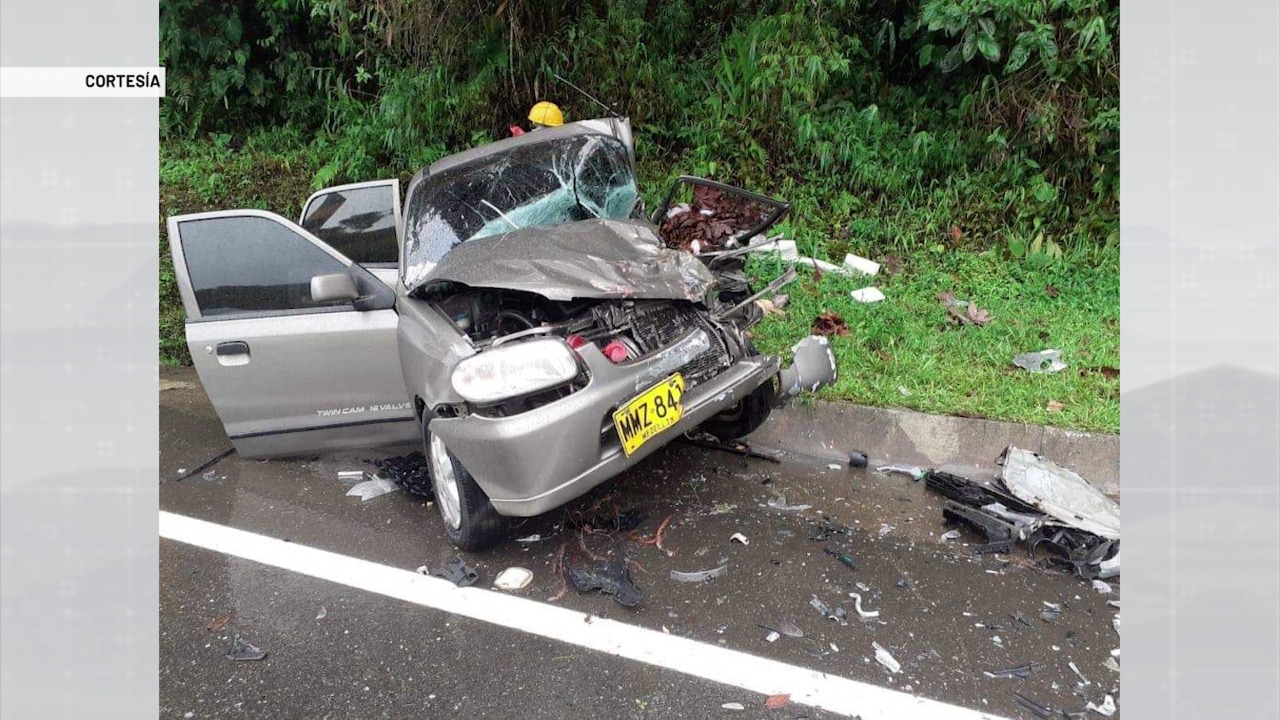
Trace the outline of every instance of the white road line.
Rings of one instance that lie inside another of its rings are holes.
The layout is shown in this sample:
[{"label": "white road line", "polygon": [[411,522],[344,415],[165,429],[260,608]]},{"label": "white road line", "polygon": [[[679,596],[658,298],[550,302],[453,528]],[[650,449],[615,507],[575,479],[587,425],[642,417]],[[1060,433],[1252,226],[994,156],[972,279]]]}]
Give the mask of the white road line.
[{"label": "white road line", "polygon": [[867,720],[895,718],[929,718],[933,720],[1000,720],[998,716],[776,661],[608,619],[595,618],[574,610],[478,588],[457,588],[445,580],[163,511],[158,514],[160,537],[419,605],[763,694],[789,693],[793,702]]}]

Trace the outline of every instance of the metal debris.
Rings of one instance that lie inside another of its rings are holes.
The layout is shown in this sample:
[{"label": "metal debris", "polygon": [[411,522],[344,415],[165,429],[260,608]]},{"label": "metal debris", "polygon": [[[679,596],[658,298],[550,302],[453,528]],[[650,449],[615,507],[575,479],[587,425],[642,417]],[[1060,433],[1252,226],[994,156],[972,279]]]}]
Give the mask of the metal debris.
[{"label": "metal debris", "polygon": [[998,670],[988,671],[984,671],[984,675],[993,678],[1008,678],[1012,677],[1023,678],[1029,677],[1036,668],[1043,666],[1043,663],[1032,662],[1024,665]]},{"label": "metal debris", "polygon": [[1053,710],[1047,706],[1041,704],[1020,693],[1016,692],[1014,694],[1015,702],[1019,705],[1041,718],[1049,718],[1053,714]]}]

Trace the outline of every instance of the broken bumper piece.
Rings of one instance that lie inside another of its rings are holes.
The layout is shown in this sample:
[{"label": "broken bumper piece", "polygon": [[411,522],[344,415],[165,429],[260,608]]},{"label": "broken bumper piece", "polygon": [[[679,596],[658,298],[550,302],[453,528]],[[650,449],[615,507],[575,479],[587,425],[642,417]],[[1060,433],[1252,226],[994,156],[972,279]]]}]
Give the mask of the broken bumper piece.
[{"label": "broken bumper piece", "polygon": [[431,426],[486,492],[498,513],[505,516],[534,516],[560,506],[632,466],[673,439],[739,402],[778,373],[779,360],[771,356],[747,357],[686,391],[682,399],[683,413],[680,421],[627,457],[612,424],[612,412],[652,384],[679,370],[709,345],[703,329],[694,329],[663,351],[631,364],[614,365],[592,344],[577,349],[591,378],[585,388],[546,405],[509,417],[470,416],[434,419]]},{"label": "broken bumper piece", "polygon": [[818,335],[810,335],[798,342],[793,348],[793,364],[779,372],[779,401],[784,402],[803,392],[813,392],[835,381],[837,375],[835,358],[826,337]]}]

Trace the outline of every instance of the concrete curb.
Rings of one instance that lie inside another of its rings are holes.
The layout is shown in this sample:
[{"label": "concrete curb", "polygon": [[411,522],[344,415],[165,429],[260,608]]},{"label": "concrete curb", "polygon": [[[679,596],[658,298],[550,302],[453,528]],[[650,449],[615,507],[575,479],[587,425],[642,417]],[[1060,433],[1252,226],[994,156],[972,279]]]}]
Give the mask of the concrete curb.
[{"label": "concrete curb", "polygon": [[872,466],[892,463],[933,467],[947,467],[979,473],[1000,471],[993,460],[1010,444],[1036,452],[1074,471],[1109,496],[1120,494],[1120,436],[1116,435],[1073,431],[1043,426],[927,414],[899,408],[879,408],[821,401],[806,405],[794,404],[774,411],[764,425],[750,436],[751,443],[844,463],[850,450],[866,452]]}]

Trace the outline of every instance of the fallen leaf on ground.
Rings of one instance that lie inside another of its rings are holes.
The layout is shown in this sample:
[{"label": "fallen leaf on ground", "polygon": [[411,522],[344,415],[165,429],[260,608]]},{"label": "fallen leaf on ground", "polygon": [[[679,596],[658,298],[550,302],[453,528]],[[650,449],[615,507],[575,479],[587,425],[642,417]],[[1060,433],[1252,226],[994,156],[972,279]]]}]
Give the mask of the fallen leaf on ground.
[{"label": "fallen leaf on ground", "polygon": [[219,632],[226,627],[233,617],[230,613],[212,618],[207,626],[207,630],[211,632]]},{"label": "fallen leaf on ground", "polygon": [[842,336],[849,334],[849,327],[843,318],[838,314],[827,310],[815,318],[812,324],[811,330],[813,334],[827,336],[837,335]]},{"label": "fallen leaf on ground", "polygon": [[902,260],[893,254],[890,254],[885,256],[881,263],[882,269],[887,275],[895,275],[899,273],[903,270],[904,265]]},{"label": "fallen leaf on ground", "polygon": [[768,697],[765,702],[765,707],[769,709],[776,709],[786,706],[790,700],[790,694],[776,694]]},{"label": "fallen leaf on ground", "polygon": [[1056,298],[1059,294],[1059,290],[1051,283],[1045,285],[1045,289],[1046,295],[1051,298]]},{"label": "fallen leaf on ground", "polygon": [[1046,404],[1045,410],[1050,413],[1054,413],[1062,411],[1066,407],[1065,404],[1055,400],[1051,400]]},{"label": "fallen leaf on ground", "polygon": [[956,226],[952,226],[950,230],[950,234],[953,241],[957,243],[961,241],[963,237],[963,232],[960,227]]},{"label": "fallen leaf on ground", "polygon": [[971,301],[957,300],[952,292],[944,292],[937,295],[938,300],[946,309],[948,320],[953,323],[963,325],[973,325],[982,326],[993,320],[989,310],[981,308]]},{"label": "fallen leaf on ground", "polygon": [[782,315],[784,314],[782,310],[778,308],[774,302],[768,299],[760,299],[756,301],[757,305],[761,308],[765,315]]}]

